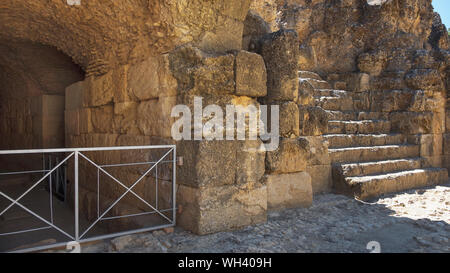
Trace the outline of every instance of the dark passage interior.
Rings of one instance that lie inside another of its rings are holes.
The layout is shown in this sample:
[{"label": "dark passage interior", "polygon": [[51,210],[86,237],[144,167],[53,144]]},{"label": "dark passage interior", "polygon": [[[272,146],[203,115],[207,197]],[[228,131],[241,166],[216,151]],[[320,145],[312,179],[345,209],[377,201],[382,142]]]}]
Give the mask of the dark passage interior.
[{"label": "dark passage interior", "polygon": [[[84,72],[73,60],[53,47],[31,42],[9,41],[0,41],[0,150],[59,148],[65,147],[65,127],[64,123],[65,99],[65,88],[71,84],[84,79]],[[42,170],[52,168],[63,155],[36,154],[38,155],[0,155],[0,191],[15,199],[24,193],[46,173],[42,172],[36,172],[16,174],[4,174],[18,172]],[[64,201],[64,166],[52,175],[52,192],[53,198],[49,198],[49,179],[45,180],[27,194],[20,202],[44,218],[50,219],[50,202],[54,203],[54,212],[64,216],[64,210],[69,210]],[[0,216],[0,234],[32,228],[39,228],[45,226],[43,222],[15,204]],[[21,241],[18,234],[16,240],[11,240],[11,236],[0,236],[0,248],[10,249],[13,245],[8,245],[6,241],[14,241],[19,245],[29,242],[28,238]],[[48,229],[43,229],[34,233],[27,233],[39,240],[47,237]],[[10,206],[11,201],[2,196],[0,200],[0,213]],[[51,238],[59,238],[53,234]]]}]

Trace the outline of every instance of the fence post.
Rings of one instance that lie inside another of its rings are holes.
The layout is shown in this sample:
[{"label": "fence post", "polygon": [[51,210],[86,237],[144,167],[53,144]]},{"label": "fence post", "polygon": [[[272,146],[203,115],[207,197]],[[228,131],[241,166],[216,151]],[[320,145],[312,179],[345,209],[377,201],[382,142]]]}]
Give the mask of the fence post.
[{"label": "fence post", "polygon": [[75,204],[74,212],[75,214],[75,239],[78,243],[79,239],[79,196],[78,173],[79,175],[78,169],[79,165],[78,167],[79,152],[75,150],[74,159],[74,184]]},{"label": "fence post", "polygon": [[172,196],[173,205],[172,210],[173,208],[173,219],[172,224],[175,225],[176,225],[176,167],[177,163],[176,150],[176,146],[174,146],[173,149],[173,179],[172,183],[173,191],[173,198]]}]

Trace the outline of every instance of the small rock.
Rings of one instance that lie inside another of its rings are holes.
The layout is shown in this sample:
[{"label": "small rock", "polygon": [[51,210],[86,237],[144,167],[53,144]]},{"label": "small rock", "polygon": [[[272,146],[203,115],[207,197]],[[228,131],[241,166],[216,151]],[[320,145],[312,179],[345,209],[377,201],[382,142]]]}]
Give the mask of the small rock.
[{"label": "small rock", "polygon": [[168,227],[163,229],[166,234],[169,234],[174,232],[174,228],[172,227]]},{"label": "small rock", "polygon": [[127,235],[125,236],[119,237],[112,240],[111,241],[112,246],[114,250],[119,251],[123,250],[123,249],[131,244],[133,240],[133,236],[131,235]]}]

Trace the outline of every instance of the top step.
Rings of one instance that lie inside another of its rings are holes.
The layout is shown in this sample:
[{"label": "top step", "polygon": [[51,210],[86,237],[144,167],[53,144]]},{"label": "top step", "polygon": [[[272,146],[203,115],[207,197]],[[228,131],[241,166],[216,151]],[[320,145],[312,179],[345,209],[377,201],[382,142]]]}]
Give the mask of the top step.
[{"label": "top step", "polygon": [[317,73],[308,71],[298,71],[298,77],[303,79],[307,79],[307,78],[309,79],[322,80],[322,78]]}]

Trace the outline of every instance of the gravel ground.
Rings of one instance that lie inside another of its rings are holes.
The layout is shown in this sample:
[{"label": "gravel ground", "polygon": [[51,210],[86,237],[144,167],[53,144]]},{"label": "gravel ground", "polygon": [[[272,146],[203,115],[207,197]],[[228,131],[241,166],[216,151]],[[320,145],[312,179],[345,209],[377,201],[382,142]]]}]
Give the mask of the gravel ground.
[{"label": "gravel ground", "polygon": [[381,252],[450,252],[450,183],[423,190],[413,190],[394,195],[385,196],[371,203],[358,201],[341,195],[325,194],[316,196],[312,207],[293,209],[269,213],[267,223],[261,224],[230,232],[223,232],[199,237],[176,227],[174,232],[167,233],[162,230],[134,235],[125,236],[82,247],[82,252],[250,252],[258,253],[269,252],[295,252],[299,253],[318,252],[370,252],[366,245],[373,240],[379,243]]}]

